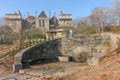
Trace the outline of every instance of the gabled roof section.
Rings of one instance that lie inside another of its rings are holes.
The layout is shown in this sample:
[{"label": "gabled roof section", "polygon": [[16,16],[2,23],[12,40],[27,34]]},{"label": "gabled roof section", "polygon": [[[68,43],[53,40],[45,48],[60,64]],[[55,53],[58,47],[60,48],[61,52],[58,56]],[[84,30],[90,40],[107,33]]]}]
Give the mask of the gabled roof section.
[{"label": "gabled roof section", "polygon": [[56,16],[54,15],[50,20],[50,24],[54,24],[57,23],[58,20]]},{"label": "gabled roof section", "polygon": [[57,17],[55,15],[50,19],[53,20],[57,20]]},{"label": "gabled roof section", "polygon": [[47,17],[44,11],[42,11],[39,16],[39,18],[47,18]]},{"label": "gabled roof section", "polygon": [[33,16],[28,16],[27,19],[34,20],[36,18]]}]

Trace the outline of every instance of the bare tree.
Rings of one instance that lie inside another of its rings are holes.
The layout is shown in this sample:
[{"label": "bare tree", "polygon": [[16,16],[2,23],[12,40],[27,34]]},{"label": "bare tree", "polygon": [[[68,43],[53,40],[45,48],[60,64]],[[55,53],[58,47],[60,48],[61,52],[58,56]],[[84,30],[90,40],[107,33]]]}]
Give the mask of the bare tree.
[{"label": "bare tree", "polygon": [[95,8],[89,17],[90,21],[90,24],[95,28],[97,32],[101,32],[102,31],[100,30],[101,28],[103,33],[103,30],[106,25],[106,20],[107,18],[106,13],[106,9],[104,8]]},{"label": "bare tree", "polygon": [[5,26],[6,23],[4,15],[3,17],[0,17],[0,27],[3,26]]},{"label": "bare tree", "polygon": [[12,31],[10,27],[6,26],[2,26],[1,28],[0,26],[0,34],[2,41],[2,43],[6,43],[7,39],[8,38],[11,33],[12,35]]},{"label": "bare tree", "polygon": [[118,20],[119,26],[120,24],[120,0],[114,0],[113,5],[112,3],[112,7],[114,14],[118,17],[116,17]]},{"label": "bare tree", "polygon": [[83,18],[79,19],[79,21],[77,23],[77,32],[80,33],[82,32],[85,27],[87,27],[87,22],[85,18]]},{"label": "bare tree", "polygon": [[86,17],[79,20],[77,24],[77,28],[79,29],[83,29],[84,26],[91,27],[94,29],[95,29],[95,30],[97,33],[102,32],[107,28],[111,29],[108,27],[113,26],[117,26],[119,24],[120,27],[120,0],[114,0],[112,5],[110,7],[106,8],[101,7],[97,8],[94,9],[90,15]]}]

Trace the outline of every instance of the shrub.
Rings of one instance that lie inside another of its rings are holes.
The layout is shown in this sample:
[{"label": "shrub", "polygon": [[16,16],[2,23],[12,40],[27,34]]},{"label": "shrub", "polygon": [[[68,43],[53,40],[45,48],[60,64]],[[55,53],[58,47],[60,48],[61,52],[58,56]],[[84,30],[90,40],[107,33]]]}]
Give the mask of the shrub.
[{"label": "shrub", "polygon": [[120,31],[120,26],[113,26],[109,29],[113,32],[117,32]]}]

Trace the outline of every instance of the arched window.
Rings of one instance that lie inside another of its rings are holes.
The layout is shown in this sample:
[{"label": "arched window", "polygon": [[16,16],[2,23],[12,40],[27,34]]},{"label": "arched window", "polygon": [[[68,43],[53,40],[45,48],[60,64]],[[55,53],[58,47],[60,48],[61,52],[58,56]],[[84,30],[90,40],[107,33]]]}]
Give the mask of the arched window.
[{"label": "arched window", "polygon": [[43,19],[42,24],[43,22],[43,27],[45,27],[45,21]]},{"label": "arched window", "polygon": [[39,27],[41,27],[41,20],[39,20]]}]

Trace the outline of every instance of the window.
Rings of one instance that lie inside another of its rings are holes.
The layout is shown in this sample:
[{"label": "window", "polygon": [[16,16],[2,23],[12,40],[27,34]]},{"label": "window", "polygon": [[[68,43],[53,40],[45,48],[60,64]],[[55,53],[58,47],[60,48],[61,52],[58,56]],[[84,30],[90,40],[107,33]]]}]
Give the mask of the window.
[{"label": "window", "polygon": [[41,27],[41,20],[39,20],[39,27]]},{"label": "window", "polygon": [[45,21],[43,19],[42,24],[43,22],[43,27],[45,27]]}]

